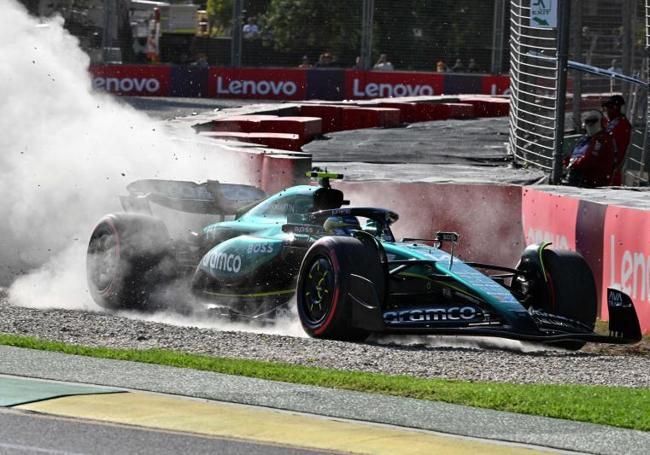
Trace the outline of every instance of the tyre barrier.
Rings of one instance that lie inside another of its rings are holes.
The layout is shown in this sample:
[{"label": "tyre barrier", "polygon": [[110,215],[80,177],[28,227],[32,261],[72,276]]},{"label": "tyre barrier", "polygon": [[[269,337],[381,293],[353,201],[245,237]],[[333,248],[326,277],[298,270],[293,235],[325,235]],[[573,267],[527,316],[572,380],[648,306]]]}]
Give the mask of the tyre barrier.
[{"label": "tyre barrier", "polygon": [[[401,124],[441,120],[503,116],[508,114],[508,101],[502,98],[473,96],[462,99],[455,97],[435,96],[391,99],[380,99],[368,101],[342,102],[337,104],[318,102],[300,104],[295,107],[284,107],[275,111],[266,107],[263,115],[252,111],[242,116],[236,109],[234,115],[222,112],[214,116],[204,115],[197,117],[192,125],[197,131],[219,133],[205,136],[208,137],[241,141],[291,151],[300,151],[303,145],[321,134],[350,130],[380,127],[385,128],[395,127]],[[293,115],[295,110],[300,115]]]},{"label": "tyre barrier", "polygon": [[459,101],[465,104],[471,104],[474,108],[474,113],[476,117],[500,117],[509,115],[509,108],[510,104],[508,99],[489,97],[491,98],[481,97],[473,97],[461,96]]},{"label": "tyre barrier", "polygon": [[341,113],[341,126],[342,130],[350,130],[380,127],[391,127],[398,126],[400,121],[400,110],[392,108],[372,107],[343,106]]},{"label": "tyre barrier", "polygon": [[339,106],[331,105],[309,104],[300,104],[299,109],[300,115],[321,118],[322,122],[321,127],[321,132],[324,134],[343,130],[342,129],[342,110]]},{"label": "tyre barrier", "polygon": [[259,145],[266,147],[283,150],[294,151],[300,151],[303,142],[297,134],[275,133],[257,133],[235,132],[204,132],[200,133],[202,137],[227,140]]}]

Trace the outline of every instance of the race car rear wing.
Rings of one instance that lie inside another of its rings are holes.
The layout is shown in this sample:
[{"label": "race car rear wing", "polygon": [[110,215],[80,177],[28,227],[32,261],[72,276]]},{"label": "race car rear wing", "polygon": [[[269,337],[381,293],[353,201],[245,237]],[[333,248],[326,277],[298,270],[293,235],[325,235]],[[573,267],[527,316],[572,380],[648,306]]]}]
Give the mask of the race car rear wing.
[{"label": "race car rear wing", "polygon": [[122,206],[125,211],[151,213],[150,202],[178,211],[197,214],[230,215],[235,215],[239,209],[265,198],[266,194],[260,189],[250,185],[230,184],[223,184],[217,181],[209,181],[199,184],[188,181],[182,181],[151,179],[145,179],[133,182],[126,187],[130,195],[120,197]]}]

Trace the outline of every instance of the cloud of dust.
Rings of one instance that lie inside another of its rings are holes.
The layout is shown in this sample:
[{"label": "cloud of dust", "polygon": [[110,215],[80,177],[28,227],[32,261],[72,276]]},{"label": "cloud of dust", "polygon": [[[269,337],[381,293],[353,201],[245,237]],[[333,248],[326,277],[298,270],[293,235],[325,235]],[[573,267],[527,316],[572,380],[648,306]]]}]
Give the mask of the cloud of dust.
[{"label": "cloud of dust", "polygon": [[233,322],[211,316],[208,311],[202,311],[197,309],[188,315],[180,315],[175,312],[165,311],[147,314],[127,311],[123,311],[119,313],[121,316],[154,322],[171,324],[181,326],[223,330],[228,331],[249,332],[289,336],[305,338],[307,335],[304,331],[299,321],[295,299],[295,296],[288,306],[286,313],[279,317],[275,318],[272,322],[260,323]]},{"label": "cloud of dust", "polygon": [[[209,148],[196,143],[191,130],[179,141],[177,130],[173,138],[163,125],[105,95],[91,91],[88,56],[78,47],[78,41],[63,29],[63,21],[58,16],[43,23],[27,14],[22,5],[10,0],[0,16],[0,89],[3,111],[0,121],[0,216],[3,222],[0,228],[0,285],[10,284],[9,297],[12,303],[23,306],[77,309],[101,311],[89,294],[86,284],[86,251],[88,239],[97,220],[107,213],[120,210],[118,195],[126,193],[126,184],[141,178],[155,178],[200,181],[216,179],[226,182],[237,182],[241,169],[219,157],[217,146]],[[195,326],[202,323],[196,317],[182,318],[165,313],[159,316],[145,316],[172,322],[176,320]],[[299,324],[286,322],[287,327],[264,328],[260,330],[285,330],[298,334]],[[231,330],[245,329],[234,325]]]},{"label": "cloud of dust", "polygon": [[378,335],[370,340],[378,344],[434,348],[473,349],[495,349],[512,352],[531,353],[551,351],[566,352],[562,349],[547,345],[531,343],[508,339],[495,337],[443,336],[401,336],[387,335],[389,336]]}]

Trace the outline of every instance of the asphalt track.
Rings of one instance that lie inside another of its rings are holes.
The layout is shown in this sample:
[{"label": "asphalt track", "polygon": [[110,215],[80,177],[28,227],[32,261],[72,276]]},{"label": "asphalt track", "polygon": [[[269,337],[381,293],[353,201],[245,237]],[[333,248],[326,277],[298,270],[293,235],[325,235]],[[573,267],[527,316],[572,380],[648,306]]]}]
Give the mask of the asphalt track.
[{"label": "asphalt track", "polygon": [[[392,426],[372,424],[259,407],[120,389],[0,375],[0,396],[10,396],[2,405],[12,406],[12,412],[0,410],[0,423],[6,423],[0,431],[0,449],[56,453],[66,452],[79,453],[160,453],[156,444],[148,447],[150,439],[171,439],[163,453],[177,453],[181,448],[188,453],[204,453],[214,450],[222,453],[319,453],[322,449],[331,452],[391,454],[395,453],[428,454],[433,449],[450,454],[473,452],[487,454],[534,454],[540,451],[518,445],[479,441]],[[65,438],[49,436],[64,434]]]},{"label": "asphalt track", "polygon": [[511,442],[568,451],[605,454],[646,454],[650,443],[650,433],[542,417],[515,414],[442,403],[291,384],[192,370],[122,361],[100,359],[0,346],[0,374],[31,377],[61,381],[79,382],[101,386],[140,390],[268,408],[356,421],[364,421],[487,440]]},{"label": "asphalt track", "polygon": [[162,455],[169,454],[220,454],[235,455],[254,454],[279,455],[283,454],[298,455],[322,454],[327,452],[270,444],[262,444],[239,440],[194,434],[189,434],[168,430],[137,427],[118,424],[89,421],[19,410],[0,408],[0,454],[104,454],[108,455],[123,454],[140,454],[153,453]]}]

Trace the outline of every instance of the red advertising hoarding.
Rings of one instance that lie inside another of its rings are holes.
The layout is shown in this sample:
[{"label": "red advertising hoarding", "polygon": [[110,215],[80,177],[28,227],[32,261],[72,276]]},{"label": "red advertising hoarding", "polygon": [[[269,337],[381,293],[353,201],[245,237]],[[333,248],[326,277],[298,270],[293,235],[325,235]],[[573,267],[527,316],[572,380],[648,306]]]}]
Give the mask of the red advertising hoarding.
[{"label": "red advertising hoarding", "polygon": [[261,69],[243,68],[239,69],[223,68],[210,68],[208,79],[208,97],[219,98],[264,99],[291,100],[306,100],[307,86],[307,71],[298,69]]},{"label": "red advertising hoarding", "polygon": [[529,189],[524,187],[522,195],[522,221],[525,239],[527,244],[546,242],[552,242],[552,248],[574,250],[576,249],[576,227],[579,203],[578,199]]},{"label": "red advertising hoarding", "polygon": [[509,95],[510,77],[503,75],[497,75],[495,76],[484,76],[482,80],[482,93],[492,95]]},{"label": "red advertising hoarding", "polygon": [[[603,291],[609,287],[621,290],[632,298],[641,326],[642,332],[646,333],[650,331],[650,212],[622,207],[609,206],[606,211],[603,241]],[[607,319],[607,311],[606,292],[602,292],[603,297],[601,317]]]},{"label": "red advertising hoarding", "polygon": [[351,71],[345,71],[345,98],[352,99],[401,97],[414,96],[430,96],[443,94],[444,86],[444,75],[435,73],[395,72]]},{"label": "red advertising hoarding", "polygon": [[98,65],[90,67],[93,89],[102,90],[118,95],[135,96],[169,96],[171,83],[171,66],[145,65]]}]

